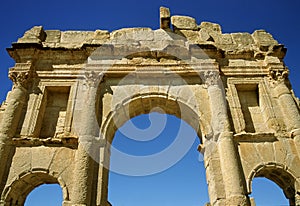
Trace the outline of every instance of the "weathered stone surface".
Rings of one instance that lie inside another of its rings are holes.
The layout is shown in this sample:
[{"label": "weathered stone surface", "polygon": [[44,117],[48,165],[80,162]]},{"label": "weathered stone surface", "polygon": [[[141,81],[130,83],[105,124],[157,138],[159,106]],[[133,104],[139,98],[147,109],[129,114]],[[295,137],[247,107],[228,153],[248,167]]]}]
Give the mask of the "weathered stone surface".
[{"label": "weathered stone surface", "polygon": [[164,7],[160,7],[160,18],[170,18],[171,17],[169,8]]},{"label": "weathered stone surface", "polygon": [[110,151],[109,145],[113,140],[116,130],[132,117],[153,111],[174,115],[186,121],[197,133],[201,140],[200,150],[204,155],[206,173],[211,205],[255,205],[255,200],[248,201],[253,177],[265,177],[271,179],[282,188],[292,205],[299,199],[295,192],[300,192],[300,127],[299,100],[291,91],[288,79],[288,71],[283,61],[285,50],[270,34],[262,30],[256,31],[252,34],[246,33],[223,34],[220,25],[203,21],[198,27],[194,18],[182,16],[172,16],[173,32],[169,27],[171,14],[167,8],[160,8],[161,29],[155,30],[148,28],[126,28],[111,32],[101,30],[81,32],[73,31],[43,30],[41,26],[31,28],[8,51],[17,63],[8,74],[15,85],[0,108],[0,164],[0,188],[1,196],[0,205],[22,205],[28,193],[37,186],[43,183],[57,183],[63,188],[63,205],[108,205],[107,198],[108,174]]},{"label": "weathered stone surface", "polygon": [[170,27],[171,21],[171,17],[169,8],[164,7],[160,7],[160,28],[168,31],[171,31]]},{"label": "weathered stone surface", "polygon": [[244,46],[252,45],[254,42],[253,38],[252,38],[251,34],[247,33],[235,33],[231,34],[231,35],[235,44],[237,44],[239,47]]},{"label": "weathered stone surface", "polygon": [[90,43],[93,41],[94,33],[95,32],[89,32],[71,31],[66,31],[61,33],[61,37],[60,46],[68,48],[76,47],[80,47],[84,44],[86,43]]},{"label": "weathered stone surface", "polygon": [[195,19],[191,17],[185,16],[172,16],[171,19],[172,24],[175,29],[182,29],[189,30],[193,30],[197,29],[197,24]]},{"label": "weathered stone surface", "polygon": [[201,30],[205,30],[211,32],[215,32],[220,34],[222,33],[221,26],[219,24],[208,22],[201,22],[200,27],[199,25],[200,29]]},{"label": "weathered stone surface", "polygon": [[263,30],[256,30],[252,35],[256,43],[259,45],[260,49],[264,51],[268,49],[268,47],[273,45],[277,45],[278,43],[272,36],[272,35]]},{"label": "weathered stone surface", "polygon": [[57,30],[47,30],[45,31],[46,33],[46,37],[45,42],[54,43],[59,43],[61,39],[61,31]]},{"label": "weathered stone surface", "polygon": [[129,40],[139,41],[143,40],[144,41],[152,41],[154,37],[154,35],[152,29],[148,28],[127,28],[123,29],[117,30],[111,33],[111,37],[112,41],[131,41]]},{"label": "weathered stone surface", "polygon": [[94,44],[101,44],[105,43],[109,41],[110,35],[109,31],[103,30],[96,30],[94,34],[94,36],[92,42]]},{"label": "weathered stone surface", "polygon": [[23,37],[18,39],[18,43],[40,43],[45,40],[46,36],[45,31],[44,31],[42,26],[36,26],[31,29],[25,32],[24,36]]}]

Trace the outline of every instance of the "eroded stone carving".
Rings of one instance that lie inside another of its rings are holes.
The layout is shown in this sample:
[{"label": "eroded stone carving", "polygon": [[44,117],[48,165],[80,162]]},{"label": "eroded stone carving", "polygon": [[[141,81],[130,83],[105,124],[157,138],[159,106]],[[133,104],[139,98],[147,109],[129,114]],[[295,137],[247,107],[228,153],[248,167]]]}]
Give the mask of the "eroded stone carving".
[{"label": "eroded stone carving", "polygon": [[84,73],[84,84],[88,86],[89,87],[97,87],[102,80],[103,80],[104,74],[103,72],[98,73],[93,71],[88,71]]},{"label": "eroded stone carving", "polygon": [[281,82],[285,81],[289,74],[289,72],[287,68],[285,66],[284,68],[278,69],[277,68],[275,69],[271,68],[269,71],[269,77],[271,81],[276,81]]},{"label": "eroded stone carving", "polygon": [[9,73],[9,77],[13,82],[15,86],[19,86],[26,87],[28,82],[30,78],[30,72],[28,71],[12,71],[12,69]]},{"label": "eroded stone carving", "polygon": [[218,85],[220,80],[220,78],[219,71],[205,71],[202,76],[204,81],[206,85],[207,86]]}]

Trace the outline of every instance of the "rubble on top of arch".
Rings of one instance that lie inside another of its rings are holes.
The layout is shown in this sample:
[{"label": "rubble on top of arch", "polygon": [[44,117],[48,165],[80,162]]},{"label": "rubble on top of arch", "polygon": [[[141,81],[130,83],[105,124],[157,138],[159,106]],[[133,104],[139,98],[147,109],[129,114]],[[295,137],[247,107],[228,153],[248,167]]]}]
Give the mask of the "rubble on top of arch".
[{"label": "rubble on top of arch", "polygon": [[[196,20],[192,17],[175,15],[168,18],[164,17],[169,13],[166,10],[161,13],[161,23],[164,19],[168,21],[165,25],[161,25],[161,29],[153,30],[150,28],[126,28],[110,32],[105,30],[87,31],[70,31],[48,30],[44,30],[42,26],[36,26],[25,32],[24,36],[18,39],[17,43],[13,44],[13,48],[19,46],[19,47],[36,44],[39,48],[68,49],[78,49],[84,46],[96,46],[106,44],[128,44],[133,45],[137,44],[146,46],[153,50],[160,49],[162,41],[168,42],[172,41],[179,44],[183,42],[187,42],[191,45],[195,45],[206,46],[220,50],[231,58],[241,55],[245,57],[245,53],[250,58],[262,59],[266,56],[275,56],[282,60],[285,55],[286,49],[283,45],[278,43],[270,34],[263,30],[257,30],[252,33],[223,33],[219,24],[204,22],[197,26]],[[173,26],[170,28],[168,28],[168,24]]]}]

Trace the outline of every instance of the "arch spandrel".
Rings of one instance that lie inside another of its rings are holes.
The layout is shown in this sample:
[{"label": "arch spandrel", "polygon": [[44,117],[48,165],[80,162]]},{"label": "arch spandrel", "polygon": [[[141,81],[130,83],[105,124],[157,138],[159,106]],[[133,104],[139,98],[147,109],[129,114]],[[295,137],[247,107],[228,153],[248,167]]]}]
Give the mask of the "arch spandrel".
[{"label": "arch spandrel", "polygon": [[73,165],[74,157],[74,150],[72,149],[61,147],[63,148],[53,147],[55,148],[47,147],[26,147],[22,148],[20,147],[16,149],[7,179],[1,198],[5,206],[10,204],[15,205],[22,205],[26,199],[27,195],[34,189],[40,185],[45,184],[54,184],[56,183],[60,185],[63,192],[63,198],[65,202],[69,201],[70,197],[69,193],[72,188]]}]

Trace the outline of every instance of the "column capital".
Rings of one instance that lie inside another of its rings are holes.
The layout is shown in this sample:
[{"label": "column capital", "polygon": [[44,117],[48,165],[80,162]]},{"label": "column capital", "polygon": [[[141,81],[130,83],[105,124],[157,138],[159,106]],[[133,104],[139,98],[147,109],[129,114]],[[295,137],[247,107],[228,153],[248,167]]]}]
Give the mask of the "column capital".
[{"label": "column capital", "polygon": [[202,79],[206,85],[206,86],[210,87],[208,86],[218,85],[219,83],[220,78],[220,74],[219,71],[213,70],[207,70],[209,71],[204,71],[202,74]]},{"label": "column capital", "polygon": [[287,67],[281,64],[279,65],[269,65],[269,72],[268,77],[270,82],[275,86],[281,83],[285,83],[284,82],[287,78],[289,74],[289,71]]},{"label": "column capital", "polygon": [[32,68],[32,63],[30,62],[26,62],[28,63],[16,63],[15,66],[16,67],[10,68],[8,76],[13,82],[14,83],[14,87],[18,87],[20,86],[24,88],[28,88],[28,84],[33,75]]},{"label": "column capital", "polygon": [[84,82],[83,84],[88,86],[89,87],[96,87],[102,82],[104,75],[104,73],[102,72],[86,71],[84,74]]}]

